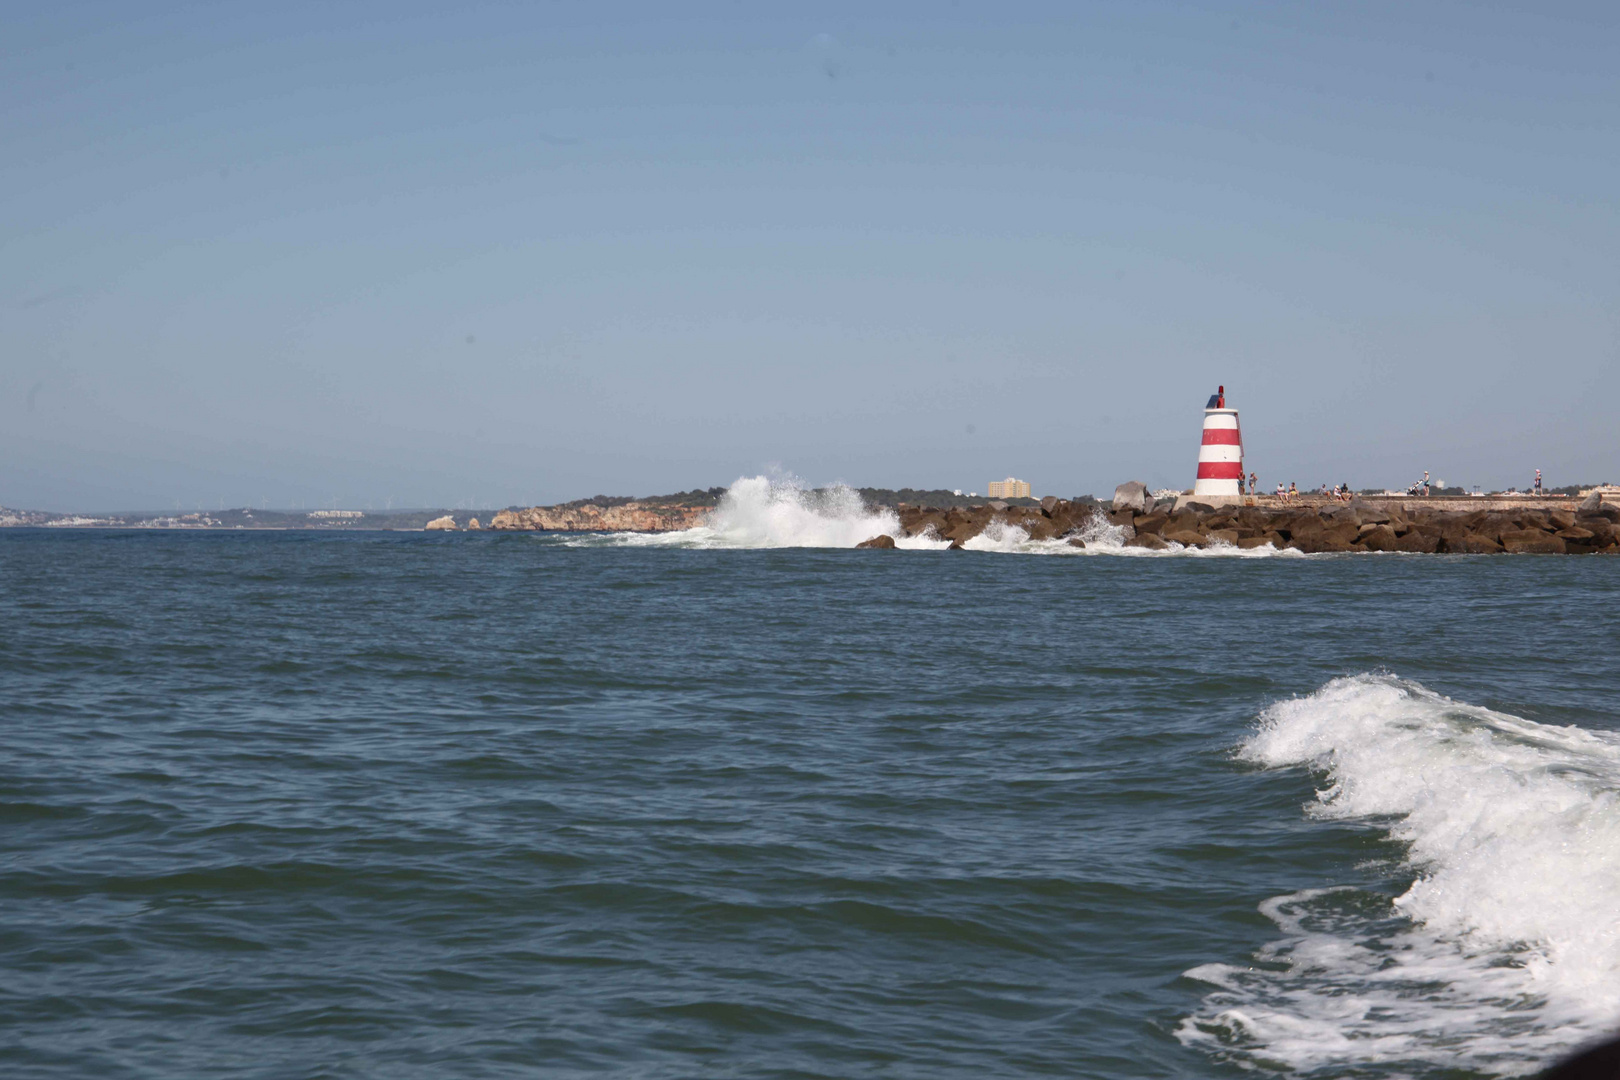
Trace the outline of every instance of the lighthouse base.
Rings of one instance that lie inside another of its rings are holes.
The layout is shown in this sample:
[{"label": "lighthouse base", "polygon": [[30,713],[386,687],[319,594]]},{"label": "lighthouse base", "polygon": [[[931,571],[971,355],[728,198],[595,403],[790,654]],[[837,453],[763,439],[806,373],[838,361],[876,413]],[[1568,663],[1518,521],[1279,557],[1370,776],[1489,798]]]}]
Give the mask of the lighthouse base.
[{"label": "lighthouse base", "polygon": [[1202,501],[1210,501],[1214,499],[1237,500],[1241,495],[1239,485],[1236,479],[1214,478],[1201,478],[1196,479],[1192,496]]}]

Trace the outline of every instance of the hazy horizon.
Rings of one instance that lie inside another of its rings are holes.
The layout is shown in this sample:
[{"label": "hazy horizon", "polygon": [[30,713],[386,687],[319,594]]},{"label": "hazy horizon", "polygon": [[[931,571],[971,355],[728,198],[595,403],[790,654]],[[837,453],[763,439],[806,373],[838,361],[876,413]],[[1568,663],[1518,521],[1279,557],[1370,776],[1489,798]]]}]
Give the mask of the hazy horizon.
[{"label": "hazy horizon", "polygon": [[1580,3],[1518,11],[1470,6],[1177,4],[821,6],[799,13],[696,4],[676,16],[650,5],[199,7],[71,4],[7,14],[0,192],[15,210],[0,227],[0,506],[66,512],[238,506],[527,505],[728,485],[739,476],[785,471],[809,482],[977,490],[1010,473],[1044,494],[1105,494],[1127,478],[1176,489],[1192,485],[1203,401],[1224,382],[1262,485],[1403,487],[1421,475],[1485,489],[1620,481],[1617,186],[1620,13]]}]

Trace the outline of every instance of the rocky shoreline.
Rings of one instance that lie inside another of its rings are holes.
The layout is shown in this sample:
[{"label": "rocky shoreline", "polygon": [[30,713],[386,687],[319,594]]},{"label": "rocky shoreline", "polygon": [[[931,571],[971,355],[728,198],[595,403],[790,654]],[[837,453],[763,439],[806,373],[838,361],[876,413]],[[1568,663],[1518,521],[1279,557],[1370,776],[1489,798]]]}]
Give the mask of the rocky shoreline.
[{"label": "rocky shoreline", "polygon": [[533,507],[523,510],[503,510],[495,514],[487,527],[494,530],[556,531],[655,532],[682,531],[702,524],[710,507],[649,504],[634,500],[614,505],[588,503],[549,507]]},{"label": "rocky shoreline", "polygon": [[[1139,490],[1126,493],[1123,488],[1111,512],[1093,503],[1045,498],[1038,507],[1014,508],[995,503],[969,508],[901,507],[898,515],[907,537],[932,533],[959,549],[997,522],[1023,530],[1033,540],[1066,540],[1075,547],[1086,547],[1084,536],[1100,516],[1113,527],[1108,543],[1155,550],[1215,547],[1294,549],[1305,553],[1358,552],[1566,554],[1620,554],[1620,509],[1592,499],[1576,507],[1455,510],[1377,506],[1360,500],[1317,506],[1212,505],[1196,502],[1158,504]],[[876,537],[860,546],[889,547]]]}]

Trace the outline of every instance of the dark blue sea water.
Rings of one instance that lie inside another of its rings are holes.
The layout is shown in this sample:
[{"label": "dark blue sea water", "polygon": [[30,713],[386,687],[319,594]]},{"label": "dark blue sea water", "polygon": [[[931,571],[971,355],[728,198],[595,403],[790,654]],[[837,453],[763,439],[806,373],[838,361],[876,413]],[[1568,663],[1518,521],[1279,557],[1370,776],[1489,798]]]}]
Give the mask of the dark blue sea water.
[{"label": "dark blue sea water", "polygon": [[1620,1023],[1620,739],[1620,559],[1551,557],[1073,558],[970,552],[679,549],[528,535],[81,532],[2,530],[0,560],[0,1073],[10,1077],[980,1077],[1465,1076],[1514,1074]]}]

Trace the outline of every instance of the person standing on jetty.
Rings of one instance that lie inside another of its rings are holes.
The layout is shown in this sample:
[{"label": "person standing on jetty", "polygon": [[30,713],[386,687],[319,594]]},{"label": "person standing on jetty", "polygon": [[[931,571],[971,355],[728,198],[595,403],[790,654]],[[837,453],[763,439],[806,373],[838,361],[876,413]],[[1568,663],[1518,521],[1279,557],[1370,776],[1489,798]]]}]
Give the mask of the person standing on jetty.
[{"label": "person standing on jetty", "polygon": [[1542,472],[1539,468],[1535,470],[1534,491],[1534,495],[1541,498],[1543,485],[1542,476]]}]

